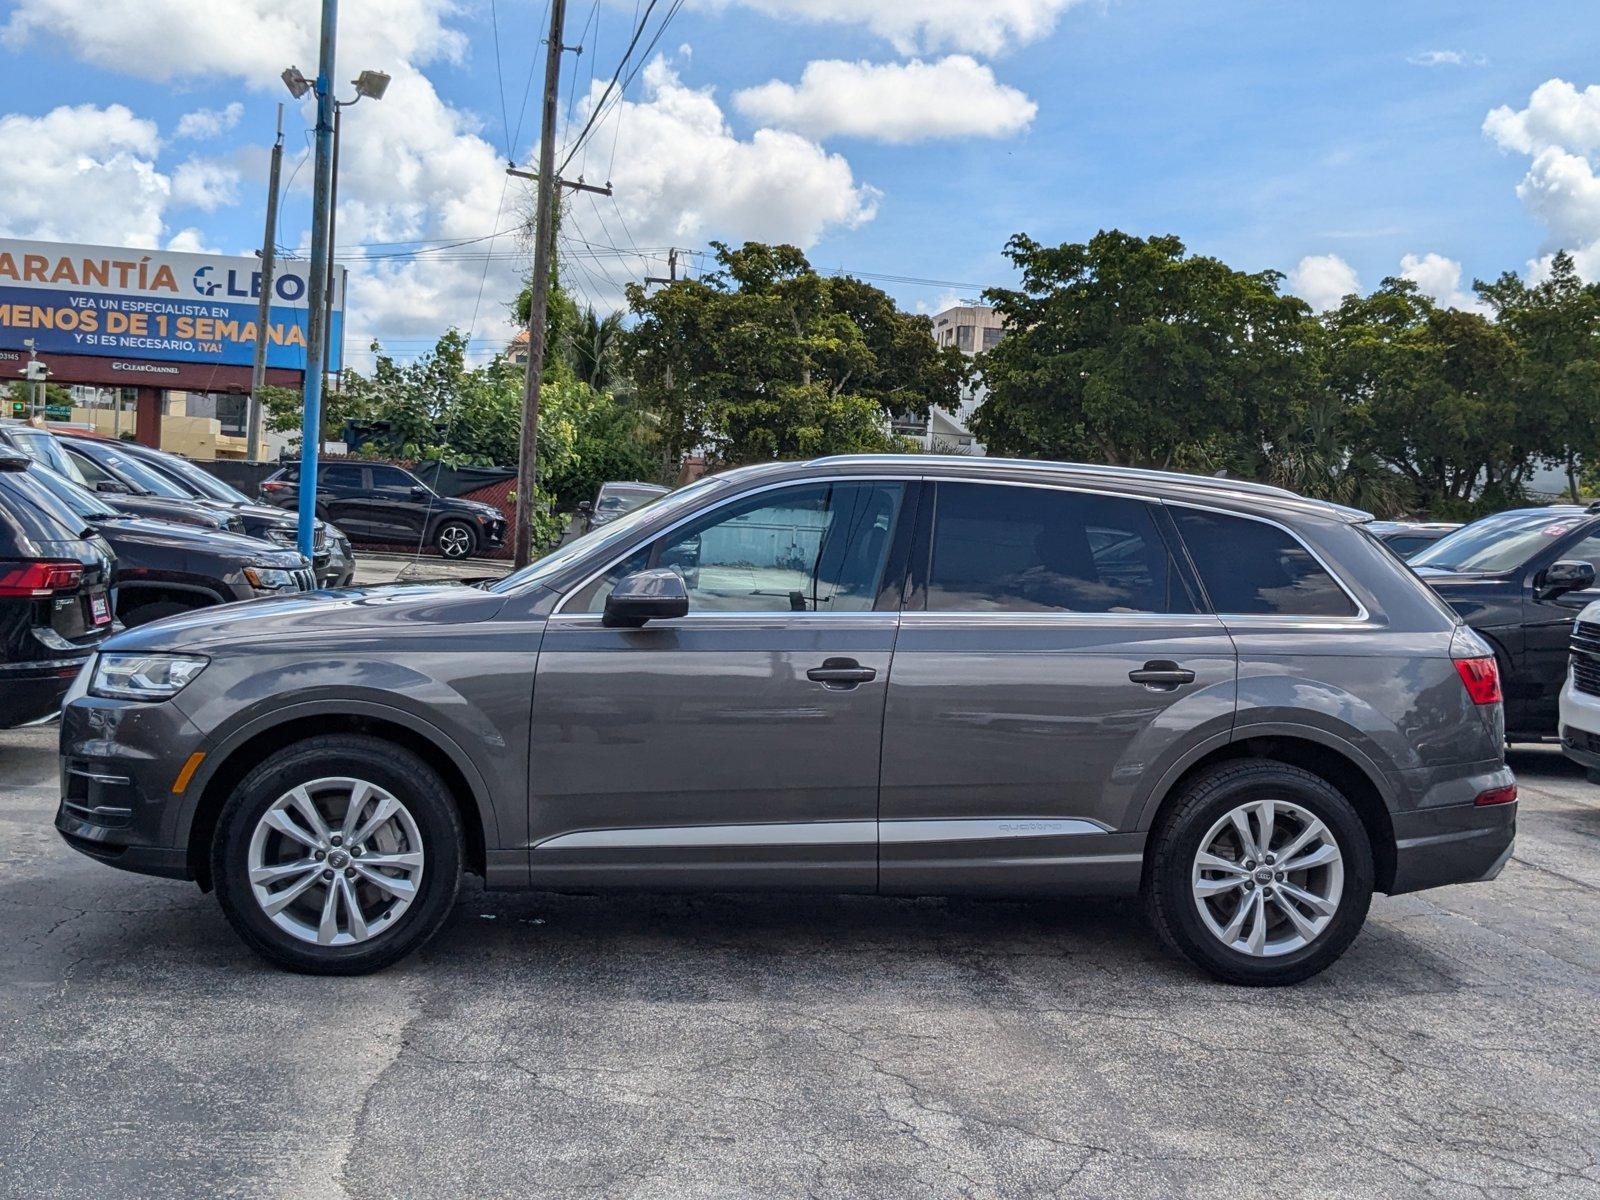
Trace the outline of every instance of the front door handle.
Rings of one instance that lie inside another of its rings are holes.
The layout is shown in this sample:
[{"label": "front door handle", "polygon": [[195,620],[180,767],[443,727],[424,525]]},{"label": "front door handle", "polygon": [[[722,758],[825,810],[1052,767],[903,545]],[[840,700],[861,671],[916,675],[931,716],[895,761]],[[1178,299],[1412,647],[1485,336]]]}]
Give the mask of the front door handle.
[{"label": "front door handle", "polygon": [[1185,668],[1170,660],[1152,660],[1145,663],[1143,668],[1129,671],[1129,681],[1157,690],[1169,690],[1180,685],[1192,683],[1196,677],[1195,672]]},{"label": "front door handle", "polygon": [[828,658],[821,666],[809,669],[806,673],[808,679],[834,689],[845,690],[873,680],[876,676],[875,669],[861,666],[854,658]]}]

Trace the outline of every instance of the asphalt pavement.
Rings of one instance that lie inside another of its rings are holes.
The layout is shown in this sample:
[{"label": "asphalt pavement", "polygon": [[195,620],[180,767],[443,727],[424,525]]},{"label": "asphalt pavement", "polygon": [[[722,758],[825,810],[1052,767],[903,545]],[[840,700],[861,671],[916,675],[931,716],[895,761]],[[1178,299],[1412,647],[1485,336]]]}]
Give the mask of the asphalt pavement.
[{"label": "asphalt pavement", "polygon": [[742,897],[568,896],[467,892],[439,938],[421,954],[378,976],[348,980],[294,977],[261,964],[236,941],[212,899],[191,886],[122,874],[70,852],[55,835],[55,731],[45,727],[0,734],[0,1196],[13,1197],[804,1197],[1479,1197],[1600,1197],[1600,791],[1547,747],[1513,754],[1524,794],[1516,856],[1497,882],[1375,902],[1370,924],[1340,965],[1299,988],[1262,992],[1219,986],[1165,955],[1128,905],[1105,903]]}]

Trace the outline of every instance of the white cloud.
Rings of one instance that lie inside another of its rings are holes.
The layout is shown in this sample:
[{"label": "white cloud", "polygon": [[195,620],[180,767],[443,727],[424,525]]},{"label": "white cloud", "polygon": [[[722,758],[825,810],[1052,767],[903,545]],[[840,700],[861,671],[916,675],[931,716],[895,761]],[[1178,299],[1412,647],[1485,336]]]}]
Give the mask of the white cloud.
[{"label": "white cloud", "polygon": [[[700,246],[709,239],[779,241],[809,247],[831,229],[857,227],[875,217],[877,190],[857,182],[847,161],[797,133],[768,128],[757,129],[747,140],[736,137],[711,89],[689,87],[665,60],[658,57],[644,70],[642,99],[624,101],[600,120],[589,144],[603,148],[598,163],[611,164],[611,147],[615,138],[614,201],[573,196],[564,224],[568,250],[582,266],[565,277],[577,287],[614,300],[624,279],[639,278],[645,264],[637,257],[610,258],[587,253],[577,240],[620,243],[629,247]],[[575,115],[581,125],[604,86],[598,81]],[[650,274],[663,274],[660,262],[651,260]],[[568,169],[568,175],[586,170],[581,160]]]},{"label": "white cloud", "polygon": [[998,83],[992,69],[965,55],[953,55],[937,61],[876,64],[833,60],[809,62],[798,86],[777,80],[735,93],[734,104],[747,117],[819,139],[841,134],[903,144],[945,137],[1008,137],[1026,128],[1037,113],[1037,105],[1018,89]]},{"label": "white cloud", "polygon": [[1531,214],[1551,231],[1545,252],[1528,264],[1534,278],[1547,270],[1552,251],[1562,248],[1571,251],[1580,272],[1588,279],[1600,279],[1600,178],[1597,174],[1597,161],[1600,157],[1600,84],[1581,89],[1563,79],[1550,79],[1536,88],[1523,109],[1500,106],[1489,113],[1482,128],[1504,150],[1530,156],[1530,165],[1516,192]]},{"label": "white cloud", "polygon": [[1400,277],[1414,282],[1422,293],[1431,297],[1444,306],[1471,311],[1488,312],[1488,307],[1472,292],[1461,288],[1463,268],[1460,262],[1434,252],[1421,255],[1405,254],[1400,263]]},{"label": "white cloud", "polygon": [[181,230],[168,239],[165,249],[180,252],[220,255],[226,253],[210,243],[203,232],[196,227],[191,226]]},{"label": "white cloud", "polygon": [[0,118],[0,144],[7,148],[0,160],[0,236],[148,247],[159,245],[163,213],[171,194],[171,182],[154,164],[160,145],[156,123],[138,118],[125,106],[114,104],[103,108],[87,105],[58,107],[41,117],[12,114]]},{"label": "white cloud", "polygon": [[1288,290],[1304,299],[1314,310],[1323,311],[1336,308],[1346,296],[1361,291],[1359,279],[1353,267],[1337,254],[1305,256],[1287,275]]},{"label": "white cloud", "polygon": [[1482,55],[1456,50],[1432,50],[1409,56],[1406,61],[1411,65],[1425,67],[1456,66],[1465,66],[1480,67],[1488,65],[1488,58]]},{"label": "white cloud", "polygon": [[178,121],[175,132],[176,138],[201,140],[217,137],[237,126],[244,112],[244,105],[236,100],[222,109],[200,109],[184,114]]},{"label": "white cloud", "polygon": [[241,178],[238,169],[214,160],[202,159],[190,159],[178,165],[172,176],[171,196],[175,204],[208,212],[237,203]]},{"label": "white cloud", "polygon": [[1600,85],[1592,85],[1581,91],[1565,80],[1551,78],[1534,90],[1526,107],[1518,111],[1504,105],[1491,111],[1485,119],[1483,129],[1502,149],[1532,155],[1547,149],[1560,148],[1583,154],[1600,150]]},{"label": "white cloud", "polygon": [[801,20],[862,25],[887,41],[902,54],[931,53],[943,50],[958,50],[992,57],[1013,46],[1034,42],[1050,33],[1061,15],[1084,0],[704,0],[709,6],[722,7],[734,2],[772,16]]}]

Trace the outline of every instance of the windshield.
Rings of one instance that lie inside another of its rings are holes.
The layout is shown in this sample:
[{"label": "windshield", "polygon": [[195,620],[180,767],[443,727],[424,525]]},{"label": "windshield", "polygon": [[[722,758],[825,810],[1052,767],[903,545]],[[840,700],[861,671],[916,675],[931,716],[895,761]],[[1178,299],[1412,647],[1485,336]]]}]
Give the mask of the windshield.
[{"label": "windshield", "polygon": [[596,528],[561,547],[523,569],[491,584],[486,590],[496,593],[508,593],[518,591],[549,578],[586,556],[626,540],[635,528],[646,522],[689,506],[708,493],[726,486],[736,476],[729,474],[703,478],[658,501]]},{"label": "windshield", "polygon": [[115,518],[118,514],[95,495],[46,466],[40,465],[31,469],[30,474],[67,508],[78,517],[91,521]]},{"label": "windshield", "polygon": [[163,454],[160,458],[141,463],[165,475],[175,477],[181,486],[186,486],[203,497],[231,504],[248,504],[252,503],[244,494],[205,470],[182,458]]},{"label": "windshield", "polygon": [[1582,516],[1553,513],[1519,513],[1487,518],[1471,524],[1434,543],[1408,560],[1411,566],[1472,573],[1503,573],[1516,570],[1555,540],[1576,529],[1582,522]]},{"label": "windshield", "polygon": [[122,481],[129,483],[144,492],[171,499],[193,499],[192,495],[160,473],[135,460],[127,454],[105,447],[95,446],[92,452],[76,445],[74,449]]},{"label": "windshield", "polygon": [[37,462],[81,487],[88,488],[88,481],[76,464],[53,435],[43,430],[14,428],[10,432],[11,439],[19,449]]}]

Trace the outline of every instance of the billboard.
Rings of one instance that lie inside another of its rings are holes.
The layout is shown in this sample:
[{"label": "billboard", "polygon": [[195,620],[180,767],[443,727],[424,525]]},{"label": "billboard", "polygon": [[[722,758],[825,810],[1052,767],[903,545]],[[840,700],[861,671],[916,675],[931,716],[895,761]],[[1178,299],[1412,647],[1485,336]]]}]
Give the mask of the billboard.
[{"label": "billboard", "polygon": [[[261,276],[258,258],[0,239],[0,349],[21,350],[30,337],[40,357],[48,362],[52,354],[219,367],[249,367],[254,361]],[[265,331],[268,368],[303,372],[306,358],[308,262],[293,260],[275,264],[269,322]],[[345,270],[335,270],[336,285],[329,340],[329,370],[341,369]]]}]

